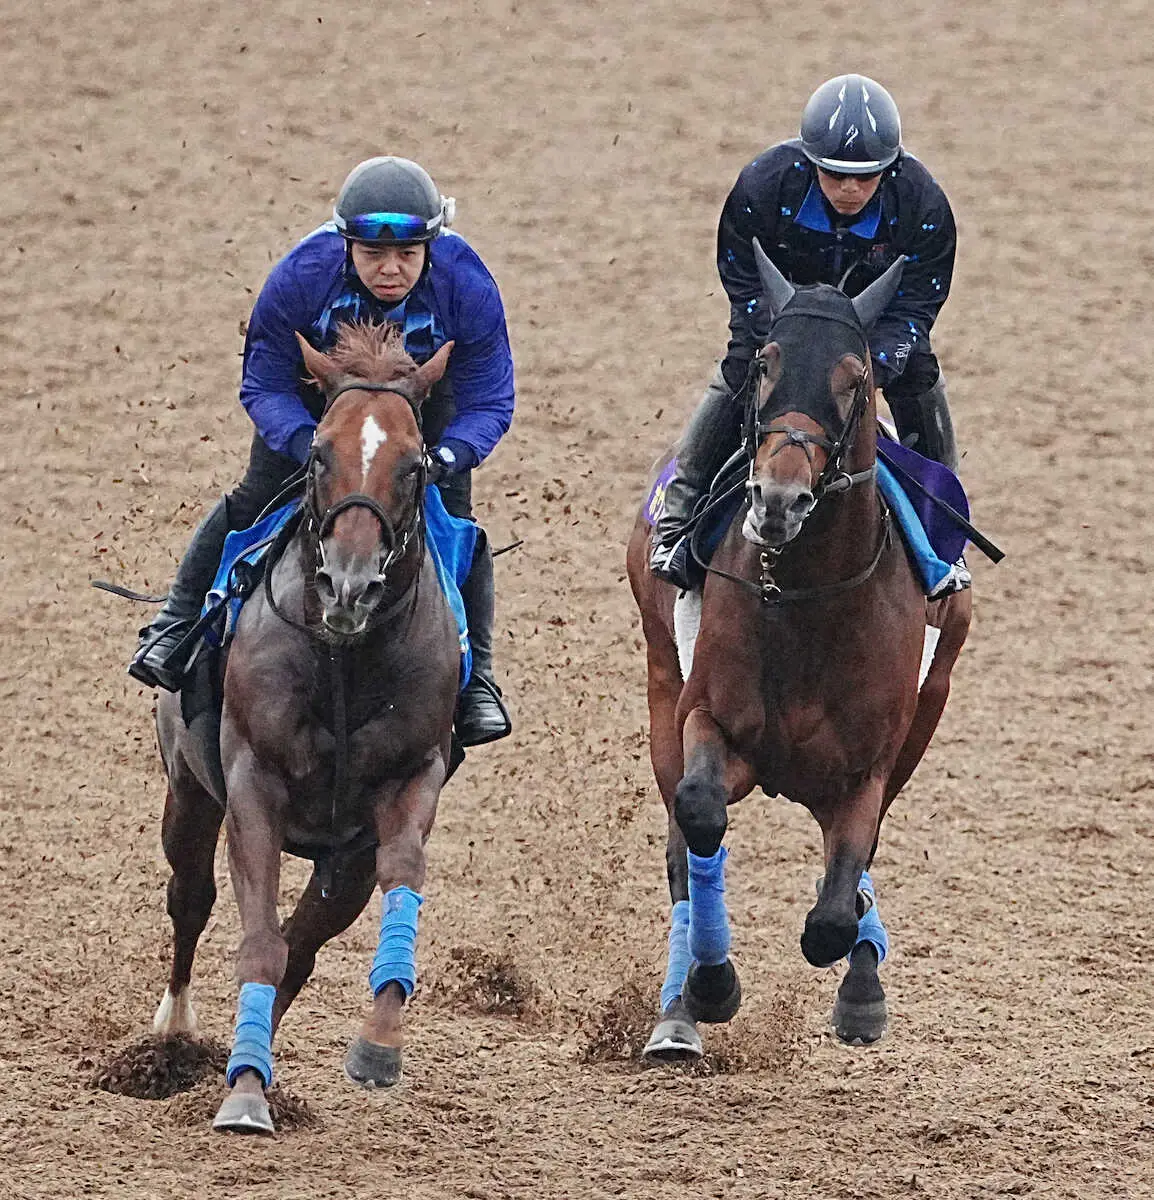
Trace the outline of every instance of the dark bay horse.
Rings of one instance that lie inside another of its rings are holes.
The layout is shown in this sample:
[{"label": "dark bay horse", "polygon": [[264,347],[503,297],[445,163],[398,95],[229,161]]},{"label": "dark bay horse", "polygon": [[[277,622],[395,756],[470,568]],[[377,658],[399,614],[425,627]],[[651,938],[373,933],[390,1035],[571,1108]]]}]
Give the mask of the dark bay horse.
[{"label": "dark bay horse", "polygon": [[881,1037],[888,1019],[877,967],[888,946],[869,873],[885,812],[921,759],[946,703],[951,672],[968,631],[971,603],[969,591],[928,604],[876,486],[876,406],[866,334],[899,285],[901,261],[854,300],[826,285],[794,289],[754,242],[770,334],[751,371],[746,425],[744,498],[712,560],[702,592],[682,594],[648,570],[649,523],[642,512],[628,545],[628,571],[647,643],[652,768],[668,812],[667,872],[674,909],[661,1015],[645,1053],[652,1061],[699,1057],[703,1051],[697,1023],[728,1021],[740,1005],[740,984],[729,956],[730,934],[724,895],[726,809],[758,786],[806,806],[822,828],[825,872],[800,940],[805,959],[821,968],[850,957],[832,1017],[839,1038],[858,1045]]},{"label": "dark bay horse", "polygon": [[[189,990],[194,952],[216,896],[212,863],[222,818],[243,932],[235,964],[241,995],[226,1095],[214,1122],[215,1129],[273,1132],[265,1091],[272,1079],[272,1039],[281,1018],[311,973],[318,949],[358,917],[377,884],[384,895],[380,942],[369,978],[374,1002],[345,1060],[347,1075],[364,1086],[388,1086],[400,1077],[403,1005],[414,987],[417,916],[426,867],[425,847],[450,761],[450,738],[460,670],[458,633],[437,579],[424,536],[425,461],[419,407],[446,368],[451,343],[420,368],[406,355],[399,333],[387,326],[349,325],[328,356],[300,340],[305,364],[328,398],[309,458],[302,520],[278,560],[241,611],[224,672],[217,770],[195,724],[185,725],[180,697],[162,691],[157,708],[158,735],[169,782],[161,836],[172,874],[167,893],[175,940],[170,981],[153,1026],[164,1034],[196,1031]],[[286,847],[341,849],[339,871],[315,871],[292,916],[281,927],[277,906],[281,851]]]}]

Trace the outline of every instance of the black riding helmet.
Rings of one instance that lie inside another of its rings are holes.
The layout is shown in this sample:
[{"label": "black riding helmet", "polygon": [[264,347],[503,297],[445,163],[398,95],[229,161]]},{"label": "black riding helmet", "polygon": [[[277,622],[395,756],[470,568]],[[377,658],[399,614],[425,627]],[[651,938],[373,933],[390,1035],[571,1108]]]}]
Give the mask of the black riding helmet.
[{"label": "black riding helmet", "polygon": [[825,170],[841,174],[866,175],[879,173],[895,161],[901,150],[901,124],[897,107],[887,90],[870,78],[855,73],[829,79],[815,91],[806,104],[801,120],[800,135],[803,151],[810,161]]},{"label": "black riding helmet", "polygon": [[411,245],[429,243],[451,224],[455,205],[453,200],[442,196],[426,171],[416,163],[400,157],[382,156],[366,160],[352,170],[341,187],[335,204],[333,218],[337,230],[349,241],[380,245]]}]

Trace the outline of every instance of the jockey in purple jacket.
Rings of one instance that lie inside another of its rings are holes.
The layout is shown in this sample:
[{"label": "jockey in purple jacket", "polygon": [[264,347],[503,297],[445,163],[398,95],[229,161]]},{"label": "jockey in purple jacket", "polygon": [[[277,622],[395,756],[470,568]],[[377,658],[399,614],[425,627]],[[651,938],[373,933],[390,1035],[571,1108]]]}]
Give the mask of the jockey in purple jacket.
[{"label": "jockey in purple jacket", "polygon": [[[187,667],[187,654],[173,654],[197,619],[229,531],[248,527],[306,460],[325,397],[308,382],[295,332],[323,351],[335,342],[342,321],[390,321],[402,327],[406,350],[420,364],[448,340],[455,343],[445,378],[422,408],[422,424],[430,455],[430,472],[451,515],[472,520],[471,471],[485,459],[510,425],[514,407],[513,367],[503,307],[497,285],[474,250],[449,228],[454,208],[419,165],[403,158],[377,157],[359,164],[342,184],[331,221],[306,237],[273,268],[253,309],[245,343],[240,399],[256,428],[245,478],[202,520],[181,563],[164,606],[142,634],[128,672],[147,685],[179,690]],[[492,635],[494,605],[492,555],[481,530],[471,572],[462,588],[472,647],[472,676],[460,699],[455,729],[463,745],[477,745],[506,735],[512,728],[493,676]]]}]

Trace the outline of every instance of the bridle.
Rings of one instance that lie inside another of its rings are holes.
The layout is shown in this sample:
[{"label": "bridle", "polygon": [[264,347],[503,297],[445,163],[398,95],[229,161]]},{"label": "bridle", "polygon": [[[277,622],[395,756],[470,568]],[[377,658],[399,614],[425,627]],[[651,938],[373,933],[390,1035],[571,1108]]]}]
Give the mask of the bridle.
[{"label": "bridle", "polygon": [[[427,465],[422,442],[421,461],[416,481],[415,500],[406,519],[398,530],[378,500],[363,492],[349,493],[322,511],[317,503],[317,473],[320,461],[315,451],[311,451],[305,466],[303,509],[305,534],[316,546],[313,574],[325,567],[324,540],[340,514],[354,508],[363,508],[371,512],[378,522],[383,550],[375,581],[385,585],[389,568],[404,558],[414,538],[423,538],[424,528],[423,501],[427,476]],[[327,398],[326,413],[341,394],[355,390],[394,394],[409,402],[420,428],[420,412],[414,397],[403,381],[376,383],[353,379],[343,384]],[[318,636],[314,629],[286,614],[274,600],[270,570],[265,572],[265,594],[272,611],[286,623],[314,638]],[[366,629],[384,624],[409,601],[414,588],[411,584],[387,611],[373,616]]]},{"label": "bridle", "polygon": [[[422,526],[424,486],[427,473],[423,444],[415,494],[416,498],[398,536],[398,531],[380,503],[374,497],[362,492],[349,493],[321,512],[317,500],[317,475],[319,460],[314,451],[310,455],[306,469],[304,508],[309,534],[315,538],[317,549],[317,570],[325,567],[324,540],[340,514],[354,508],[364,508],[371,512],[379,524],[384,551],[380,559],[377,580],[384,585],[388,569],[406,555],[410,542]],[[419,411],[410,392],[401,382],[379,383],[352,380],[338,387],[327,400],[327,410],[342,393],[354,390],[394,394],[406,400],[412,407],[420,428]]]},{"label": "bridle", "polygon": [[876,462],[863,471],[848,473],[842,467],[842,462],[854,442],[868,402],[869,380],[867,347],[862,371],[858,377],[850,409],[836,438],[832,438],[825,429],[819,435],[787,424],[775,424],[772,416],[766,424],[759,403],[762,386],[768,372],[768,361],[760,355],[751,360],[746,385],[748,396],[745,421],[744,448],[750,465],[747,486],[752,485],[757,454],[762,443],[772,434],[783,434],[785,439],[771,451],[770,457],[774,457],[788,446],[799,446],[812,466],[813,456],[810,447],[815,445],[827,451],[827,460],[813,487],[815,504],[825,496],[846,491],[857,484],[873,480],[876,476]]},{"label": "bridle", "polygon": [[[859,472],[846,472],[842,463],[854,444],[869,398],[869,352],[863,338],[863,369],[856,381],[851,407],[836,438],[823,428],[818,434],[764,416],[759,397],[770,366],[761,354],[751,360],[744,388],[747,394],[742,448],[749,464],[744,485],[746,491],[752,489],[758,451],[771,434],[782,434],[785,439],[769,453],[772,458],[789,446],[800,447],[812,466],[814,445],[826,450],[828,458],[813,486],[814,504],[809,517],[823,498],[847,492],[855,486],[876,479],[877,461]],[[764,546],[760,556],[760,580],[756,583],[709,564],[705,569],[755,592],[764,603],[773,605],[829,597],[858,587],[873,575],[890,540],[890,516],[888,508],[880,502],[880,530],[875,554],[865,568],[848,579],[808,588],[784,589],[774,580],[773,570],[784,547]],[[861,336],[861,330],[840,315],[823,313],[821,317],[847,325]],[[819,315],[811,312],[781,313],[771,326],[767,342],[772,340],[773,328],[781,319],[796,315]]]}]

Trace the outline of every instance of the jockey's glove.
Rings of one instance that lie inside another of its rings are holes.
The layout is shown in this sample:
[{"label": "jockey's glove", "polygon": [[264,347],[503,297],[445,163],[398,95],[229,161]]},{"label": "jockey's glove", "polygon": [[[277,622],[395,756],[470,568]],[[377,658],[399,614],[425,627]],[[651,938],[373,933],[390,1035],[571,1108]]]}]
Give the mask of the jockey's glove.
[{"label": "jockey's glove", "polygon": [[428,455],[428,474],[429,482],[436,482],[447,475],[471,470],[477,463],[476,454],[468,444],[458,439],[450,438],[442,441]]}]

